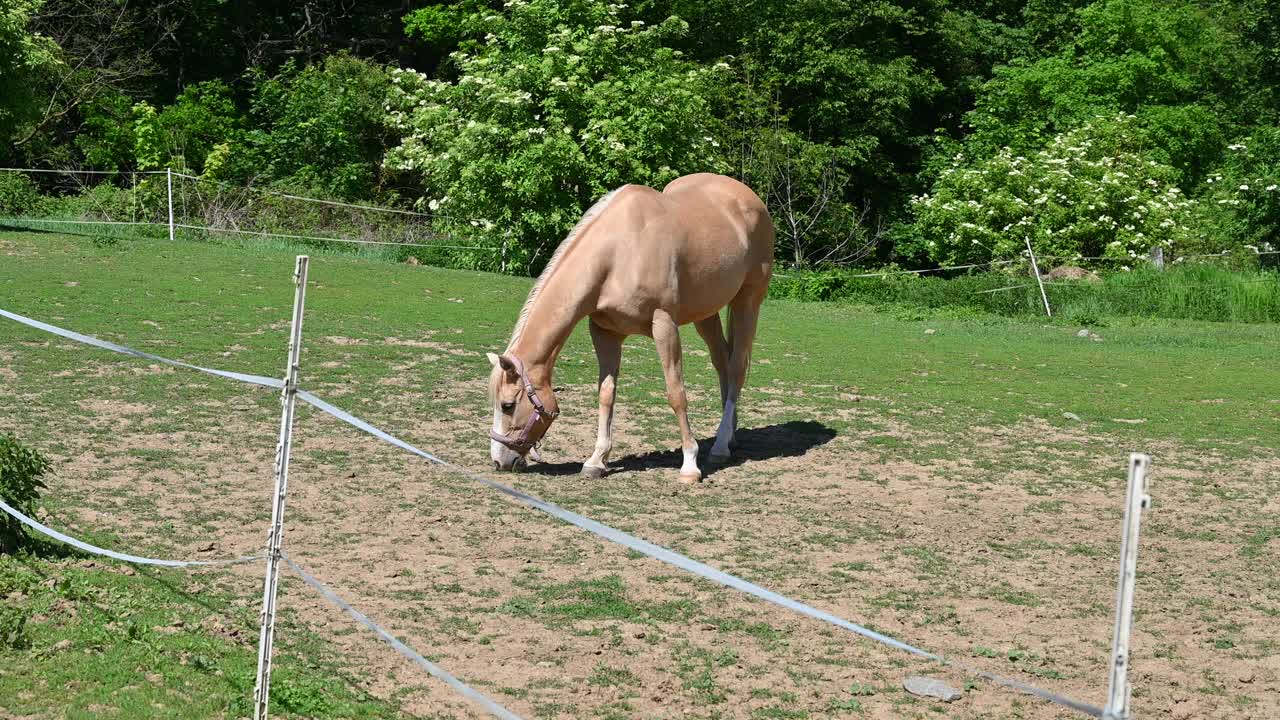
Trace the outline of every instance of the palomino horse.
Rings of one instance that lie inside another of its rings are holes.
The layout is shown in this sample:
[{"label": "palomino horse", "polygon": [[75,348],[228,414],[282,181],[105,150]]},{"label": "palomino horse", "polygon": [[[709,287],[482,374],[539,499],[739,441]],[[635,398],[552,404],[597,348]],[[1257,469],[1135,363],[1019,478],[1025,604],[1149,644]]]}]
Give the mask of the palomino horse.
[{"label": "palomino horse", "polygon": [[[493,409],[491,456],[497,469],[506,470],[522,465],[560,412],[552,387],[552,371],[562,348],[578,321],[589,317],[590,334],[599,363],[599,417],[597,445],[581,471],[590,478],[603,477],[612,446],[611,427],[623,340],[631,334],[653,337],[664,370],[668,400],[678,420],[683,452],[680,480],[694,483],[702,477],[697,461],[698,446],[688,420],[679,326],[693,322],[709,348],[711,360],[719,375],[723,414],[710,455],[711,462],[727,461],[736,428],[736,405],[746,377],[759,311],[772,273],[774,230],[765,205],[751,189],[732,178],[711,174],[695,174],[678,178],[661,191],[629,184],[607,194],[591,208],[559,246],[528,296],[505,353],[488,355],[493,367],[489,385]],[[729,337],[726,341],[718,312],[727,305]]]}]

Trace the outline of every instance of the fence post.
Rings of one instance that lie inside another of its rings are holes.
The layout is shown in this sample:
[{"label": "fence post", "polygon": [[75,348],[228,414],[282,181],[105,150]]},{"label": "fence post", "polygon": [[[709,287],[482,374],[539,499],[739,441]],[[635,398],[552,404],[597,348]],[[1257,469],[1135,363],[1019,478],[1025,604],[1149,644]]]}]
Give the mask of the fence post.
[{"label": "fence post", "polygon": [[267,720],[271,662],[279,571],[292,430],[300,355],[303,314],[309,257],[297,255],[294,279],[296,286],[286,372],[282,390],[280,430],[275,463],[275,483],[271,523],[267,541],[267,567],[264,584],[257,671],[254,695],[254,720]]},{"label": "fence post", "polygon": [[1044,286],[1029,238],[1029,236],[1024,236],[1025,241],[1032,265],[1033,272],[1037,281],[1047,315],[1048,317],[1052,317],[1052,313]]},{"label": "fence post", "polygon": [[1143,510],[1149,508],[1151,500],[1147,492],[1146,473],[1150,463],[1150,456],[1132,452],[1129,462],[1128,486],[1122,536],[1120,570],[1117,592],[1116,613],[1108,701],[1103,713],[1104,720],[1129,720],[1130,686],[1128,680],[1129,653],[1140,527]]},{"label": "fence post", "polygon": [[174,241],[175,237],[173,205],[173,194],[172,171],[170,167],[166,167],[167,185],[168,211],[168,225],[169,241]]},{"label": "fence post", "polygon": [[1149,254],[1150,262],[1155,269],[1162,271],[1165,267],[1164,255],[1162,246],[1156,245],[1151,248]]}]

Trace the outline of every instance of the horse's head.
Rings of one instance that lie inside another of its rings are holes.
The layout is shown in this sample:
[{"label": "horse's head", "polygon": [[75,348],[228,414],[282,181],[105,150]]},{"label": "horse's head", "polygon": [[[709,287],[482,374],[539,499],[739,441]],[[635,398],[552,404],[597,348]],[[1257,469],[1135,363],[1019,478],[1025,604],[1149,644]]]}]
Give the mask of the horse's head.
[{"label": "horse's head", "polygon": [[491,457],[497,470],[517,469],[527,465],[531,450],[537,460],[535,448],[558,415],[558,405],[550,388],[536,390],[522,362],[514,354],[500,355],[489,353],[488,358],[493,366],[489,384],[490,398],[493,408],[493,423],[489,434],[491,439]]}]

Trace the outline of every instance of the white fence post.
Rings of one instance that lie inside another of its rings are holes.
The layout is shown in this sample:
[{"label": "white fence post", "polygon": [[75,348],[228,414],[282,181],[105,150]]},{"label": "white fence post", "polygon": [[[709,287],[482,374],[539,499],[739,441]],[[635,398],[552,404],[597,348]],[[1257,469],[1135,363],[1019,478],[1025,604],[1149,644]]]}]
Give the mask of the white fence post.
[{"label": "white fence post", "polygon": [[1031,260],[1033,272],[1036,278],[1048,318],[1053,316],[1047,296],[1030,241],[1028,236],[1024,236],[1028,252]]},{"label": "white fence post", "polygon": [[169,240],[174,242],[175,236],[173,202],[173,193],[172,172],[171,168],[166,167],[167,185],[168,211],[168,226]]},{"label": "white fence post", "polygon": [[257,672],[254,694],[254,720],[267,720],[272,651],[278,581],[293,420],[298,377],[303,315],[309,257],[297,256],[294,278],[296,285],[286,372],[282,393],[282,408],[279,438],[275,463],[275,482],[271,524],[267,541],[267,567],[264,584]]},{"label": "white fence post", "polygon": [[1150,507],[1151,500],[1147,492],[1146,473],[1150,463],[1150,456],[1132,452],[1129,463],[1128,486],[1122,536],[1120,570],[1117,592],[1116,613],[1108,701],[1103,714],[1104,720],[1129,720],[1130,686],[1128,680],[1129,655],[1140,526],[1143,510]]}]

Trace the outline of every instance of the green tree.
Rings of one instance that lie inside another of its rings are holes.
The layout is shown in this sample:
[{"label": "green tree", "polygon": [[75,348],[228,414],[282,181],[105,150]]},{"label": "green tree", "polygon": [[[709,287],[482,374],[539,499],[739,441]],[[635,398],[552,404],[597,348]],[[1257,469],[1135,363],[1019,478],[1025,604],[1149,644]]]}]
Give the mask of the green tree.
[{"label": "green tree", "polygon": [[713,105],[729,79],[728,64],[699,65],[685,59],[670,45],[689,31],[685,22],[673,16],[656,25],[625,17],[622,6],[593,0],[513,0],[502,13],[488,12],[470,20],[486,33],[474,49],[454,53],[457,81],[434,80],[415,72],[395,72],[390,99],[390,122],[404,139],[387,154],[386,166],[418,178],[426,190],[421,204],[438,214],[438,224],[452,233],[506,252],[460,255],[457,260],[479,267],[537,270],[590,203],[607,191],[628,182],[660,186],[684,173],[726,169]]},{"label": "green tree", "polygon": [[257,128],[248,133],[246,150],[230,160],[240,174],[311,189],[333,196],[351,199],[371,197],[380,184],[380,162],[392,139],[385,126],[386,99],[390,86],[390,73],[380,65],[342,53],[327,57],[323,62],[300,69],[290,63],[277,75],[257,80],[251,111]]},{"label": "green tree", "polygon": [[31,20],[41,5],[41,0],[9,0],[0,10],[0,139],[6,144],[21,125],[33,119],[39,113],[37,88],[43,77],[59,64],[58,47],[53,40],[33,32],[30,27]]},{"label": "green tree", "polygon": [[1135,114],[1149,135],[1160,159],[1187,174],[1188,184],[1196,182],[1214,163],[1231,135],[1266,109],[1257,103],[1256,92],[1259,69],[1257,59],[1219,11],[1194,0],[1100,0],[1074,13],[1079,30],[1055,53],[1036,59],[1024,59],[1000,68],[980,92],[975,109],[967,115],[974,135],[966,141],[966,155],[992,154],[1004,146],[1025,150],[1041,146],[1047,139],[1097,116],[1121,112]]}]

